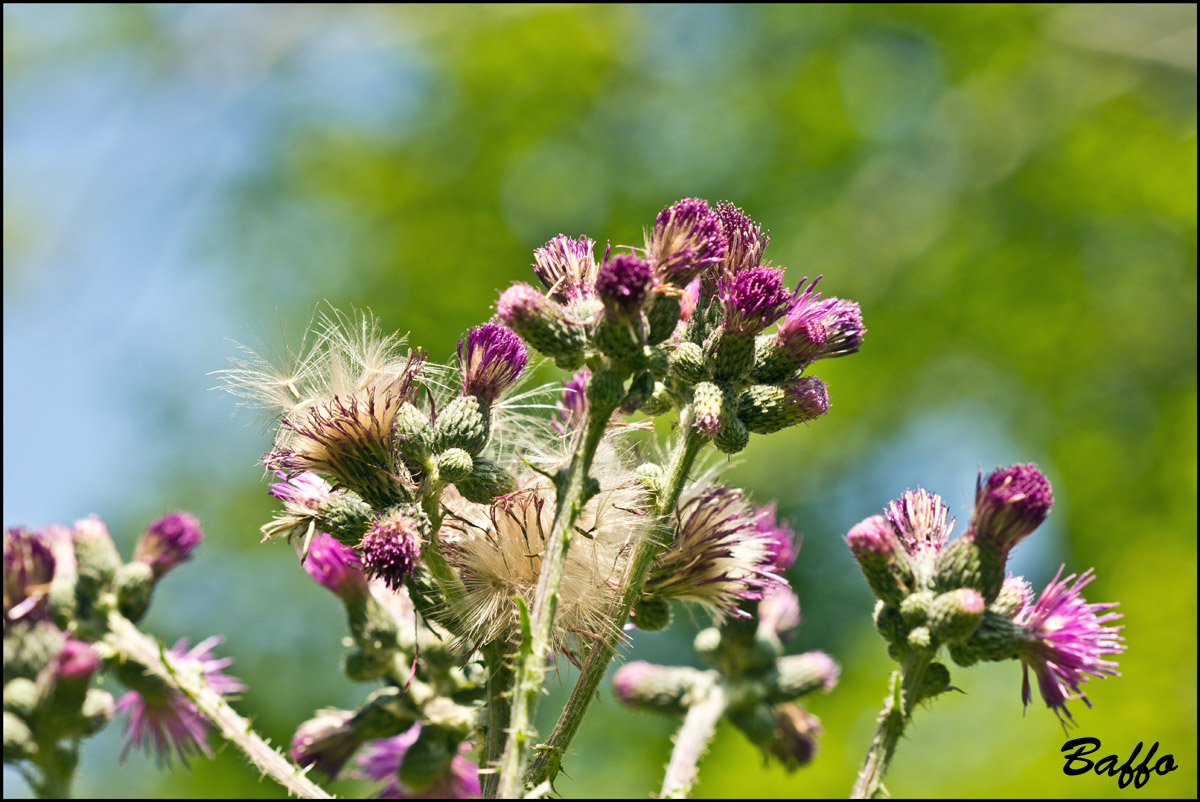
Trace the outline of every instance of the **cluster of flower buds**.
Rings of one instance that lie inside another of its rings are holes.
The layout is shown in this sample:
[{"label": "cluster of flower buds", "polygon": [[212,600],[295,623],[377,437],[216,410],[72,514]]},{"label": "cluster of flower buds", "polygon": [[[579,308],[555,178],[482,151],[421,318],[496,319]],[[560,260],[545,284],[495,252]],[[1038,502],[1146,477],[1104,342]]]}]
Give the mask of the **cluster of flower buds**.
[{"label": "cluster of flower buds", "polygon": [[[691,578],[671,556],[658,566],[646,594],[635,609],[634,621],[640,629],[654,629],[669,619],[668,598],[688,599],[704,603],[719,616],[719,624],[702,630],[695,638],[695,650],[712,669],[660,666],[640,661],[627,664],[617,671],[612,682],[617,699],[630,708],[680,717],[718,685],[722,691],[725,718],[768,755],[792,770],[808,763],[815,754],[821,729],[818,720],[799,706],[798,700],[815,691],[829,692],[837,684],[840,668],[827,654],[817,651],[785,656],[782,642],[800,625],[799,602],[782,575],[796,559],[797,539],[790,529],[776,520],[772,506],[741,514],[741,494],[728,488],[716,488],[690,497],[679,517],[685,521],[677,539],[700,567]],[[757,554],[756,564],[738,567],[738,542]],[[685,543],[698,538],[706,544],[698,549]],[[724,590],[713,592],[712,586],[725,585]]]},{"label": "cluster of flower buds", "polygon": [[[146,673],[144,665],[118,657],[108,639],[111,615],[137,622],[146,612],[156,582],[191,556],[203,537],[199,522],[187,513],[170,513],[153,522],[135,544],[133,560],[123,562],[104,523],[95,516],[77,521],[71,529],[54,525],[38,530],[15,528],[4,533],[4,761],[26,761],[39,770],[30,774],[42,790],[52,790],[72,769],[78,740],[99,731],[117,712],[128,712],[126,752],[136,744],[155,752],[160,762],[168,762],[173,751],[183,757],[194,751],[209,754],[206,724],[191,701]],[[169,654],[172,664],[180,670],[195,662],[217,693],[240,691],[241,683],[220,671],[232,661],[214,659],[209,648],[220,640],[211,639],[190,650],[181,641]],[[131,690],[117,702],[109,692],[90,685],[101,669],[113,671]]]},{"label": "cluster of flower buds", "polygon": [[[996,470],[978,482],[974,509],[967,532],[950,542],[953,523],[940,497],[922,490],[908,491],[887,507],[884,514],[865,519],[850,530],[846,539],[876,597],[875,624],[889,644],[889,654],[899,662],[914,652],[933,657],[943,645],[955,663],[966,667],[980,660],[1021,659],[1026,673],[1022,696],[1027,705],[1031,697],[1027,671],[1034,670],[1044,701],[1065,722],[1071,719],[1064,703],[1076,697],[1088,701],[1081,688],[1088,678],[1114,675],[1116,663],[1103,657],[1124,651],[1119,627],[1104,626],[1120,614],[1107,612],[1114,604],[1086,604],[1079,592],[1092,578],[1091,572],[1060,580],[1062,569],[1035,602],[1030,585],[1021,578],[1004,574],[1011,549],[1044,521],[1052,504],[1051,484],[1033,464],[1019,464]],[[949,670],[935,661],[928,670],[917,702],[949,688]]]}]

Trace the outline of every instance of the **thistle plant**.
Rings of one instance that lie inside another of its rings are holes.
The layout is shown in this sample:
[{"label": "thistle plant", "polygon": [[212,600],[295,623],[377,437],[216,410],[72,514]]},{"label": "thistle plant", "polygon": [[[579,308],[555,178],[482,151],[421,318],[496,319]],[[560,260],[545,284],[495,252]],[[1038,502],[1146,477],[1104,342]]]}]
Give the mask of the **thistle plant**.
[{"label": "thistle plant", "polygon": [[[450,358],[440,363],[366,312],[324,312],[302,342],[270,357],[245,347],[221,375],[223,387],[274,424],[273,444],[261,459],[278,512],[260,527],[264,542],[288,543],[306,574],[334,596],[346,612],[344,675],[365,687],[353,710],[319,706],[296,729],[286,757],[264,743],[227,702],[245,687],[228,673],[218,637],[166,649],[138,629],[157,582],[184,562],[202,539],[196,519],[176,512],[153,523],[124,564],[99,520],[5,534],[5,761],[18,762],[42,796],[66,792],[79,741],[123,713],[128,746],[147,750],[162,763],[210,755],[209,730],[214,728],[260,770],[299,796],[327,796],[315,780],[363,777],[384,797],[544,797],[572,757],[570,745],[631,629],[663,631],[682,605],[711,622],[693,641],[702,669],[630,662],[613,675],[614,696],[630,709],[677,717],[681,725],[659,794],[687,796],[719,720],[725,719],[770,759],[793,771],[815,759],[822,726],[802,700],[835,687],[840,666],[822,650],[789,655],[784,644],[800,624],[799,602],[785,575],[799,554],[799,538],[774,509],[720,479],[720,469],[752,439],[816,421],[831,410],[827,386],[809,370],[821,360],[856,353],[866,334],[858,304],[818,293],[819,278],[794,283],[766,257],[768,234],[739,208],[688,197],[661,210],[640,247],[604,248],[588,237],[556,236],[533,253],[534,282],[518,282],[499,293],[492,318],[464,332]],[[915,705],[948,688],[948,670],[934,659],[943,645],[961,666],[978,660],[1021,659],[1060,718],[1086,678],[1116,673],[1102,656],[1121,649],[1107,605],[1088,605],[1078,594],[1091,575],[1055,580],[1036,602],[1022,580],[1004,577],[1006,555],[1045,518],[1050,486],[1032,466],[1016,466],[982,483],[970,528],[952,543],[941,499],[919,490],[851,530],[848,540],[879,600],[875,620],[900,668],[857,792],[874,793]],[[533,722],[548,670],[567,661],[580,673],[551,732],[538,733]],[[540,358],[564,372],[560,383],[528,387],[528,374]],[[90,683],[107,673],[130,689],[118,700]]]}]

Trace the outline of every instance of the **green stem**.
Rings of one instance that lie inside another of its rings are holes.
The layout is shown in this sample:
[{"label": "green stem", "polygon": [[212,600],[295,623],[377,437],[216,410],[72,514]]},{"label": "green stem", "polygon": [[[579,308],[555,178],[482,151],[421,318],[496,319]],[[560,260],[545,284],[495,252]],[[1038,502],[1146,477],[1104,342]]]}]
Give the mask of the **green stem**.
[{"label": "green stem", "polygon": [[546,780],[553,780],[558,770],[560,756],[566,751],[577,732],[620,643],[625,623],[633,606],[640,598],[654,560],[671,541],[672,516],[700,449],[706,441],[693,431],[691,408],[687,407],[682,411],[677,444],[669,464],[664,487],[656,508],[657,522],[653,530],[638,542],[632,557],[626,585],[613,621],[614,625],[590,650],[566,704],[548,740],[548,748],[533,763],[526,778],[527,785],[534,786]]},{"label": "green stem", "polygon": [[43,745],[34,761],[38,767],[38,777],[34,778],[27,775],[26,779],[39,799],[65,799],[71,797],[71,788],[78,757],[77,744],[72,744],[69,750],[63,750],[64,744],[47,743]]},{"label": "green stem", "polygon": [[[484,647],[482,651],[488,673],[487,696],[487,710],[485,766],[494,766],[501,756],[511,713],[511,693],[515,674],[508,664],[508,656],[505,652],[503,644],[496,642]],[[495,799],[500,776],[493,772],[483,776],[482,792],[484,798]]]},{"label": "green stem", "polygon": [[331,799],[330,795],[306,777],[304,771],[297,767],[254,732],[249,722],[230,707],[221,694],[214,690],[198,672],[174,665],[171,658],[158,642],[141,632],[133,623],[114,611],[109,613],[107,621],[109,632],[105,640],[123,657],[146,667],[147,671],[190,699],[206,719],[215,725],[222,736],[242,751],[251,763],[298,798]]},{"label": "green stem", "polygon": [[726,695],[720,682],[710,680],[708,684],[701,683],[693,692],[695,697],[677,734],[660,793],[660,798],[688,798],[697,778],[699,762],[712,739],[717,725],[726,708]]},{"label": "green stem", "polygon": [[533,717],[540,697],[551,640],[552,625],[567,552],[577,518],[591,495],[587,480],[592,461],[614,407],[600,409],[590,403],[583,424],[583,434],[565,477],[558,486],[555,516],[541,556],[541,568],[529,616],[529,635],[517,656],[509,734],[500,763],[499,797],[507,798],[520,797],[527,762],[529,741],[534,737]]},{"label": "green stem", "polygon": [[892,759],[897,745],[909,721],[916,703],[919,699],[919,691],[932,656],[924,652],[909,652],[898,670],[892,674],[891,692],[878,719],[878,725],[850,798],[860,799],[873,798],[883,793],[882,782]]}]

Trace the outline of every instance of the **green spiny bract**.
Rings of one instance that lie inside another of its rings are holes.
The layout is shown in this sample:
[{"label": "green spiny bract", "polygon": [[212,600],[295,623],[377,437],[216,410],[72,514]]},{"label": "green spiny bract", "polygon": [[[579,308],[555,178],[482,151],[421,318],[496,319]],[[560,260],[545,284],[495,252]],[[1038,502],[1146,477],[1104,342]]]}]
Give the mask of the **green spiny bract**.
[{"label": "green spiny bract", "polygon": [[486,446],[490,432],[490,411],[476,396],[464,395],[454,398],[439,414],[434,428],[435,440],[435,448],[442,451],[451,448],[460,448],[472,456],[479,454]]}]

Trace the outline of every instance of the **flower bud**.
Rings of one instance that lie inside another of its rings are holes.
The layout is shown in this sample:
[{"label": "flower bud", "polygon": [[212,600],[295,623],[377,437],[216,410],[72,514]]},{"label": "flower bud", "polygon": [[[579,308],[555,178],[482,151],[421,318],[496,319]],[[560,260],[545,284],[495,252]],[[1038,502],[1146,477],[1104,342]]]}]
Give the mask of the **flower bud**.
[{"label": "flower bud", "polygon": [[1021,577],[1015,577],[1010,575],[1005,578],[998,596],[991,604],[988,609],[992,612],[1012,618],[1023,608],[1033,602],[1032,586]]},{"label": "flower bud", "polygon": [[346,653],[342,659],[342,670],[346,677],[354,682],[366,682],[382,676],[388,667],[388,663],[381,655],[376,652],[369,653],[361,649],[355,649]]},{"label": "flower bud", "polygon": [[922,678],[921,685],[917,691],[914,703],[930,699],[947,691],[950,687],[950,676],[949,671],[945,665],[935,661],[928,665]]},{"label": "flower bud", "polygon": [[877,630],[890,644],[897,644],[906,642],[907,636],[907,627],[900,612],[897,608],[880,600],[876,602],[873,618]]},{"label": "flower bud", "polygon": [[460,370],[463,376],[462,393],[476,396],[486,405],[490,405],[522,375],[528,359],[527,348],[518,335],[511,330],[496,324],[488,323],[468,330],[465,340],[460,339],[458,345],[458,359]]},{"label": "flower bud", "polygon": [[830,404],[825,384],[817,377],[807,376],[796,379],[781,387],[769,385],[754,385],[742,394],[739,413],[750,432],[761,434],[769,434],[800,423],[812,420],[826,413]]},{"label": "flower bud", "polygon": [[587,402],[591,408],[602,411],[610,411],[616,408],[625,394],[624,382],[620,376],[615,373],[605,371],[592,374],[588,381],[587,388]]},{"label": "flower bud", "polygon": [[731,455],[739,453],[749,444],[750,432],[739,417],[731,417],[726,425],[713,440],[715,447],[723,453]]},{"label": "flower bud", "polygon": [[648,329],[647,343],[651,345],[656,345],[665,341],[673,334],[680,320],[682,308],[680,295],[675,292],[654,292],[651,296],[647,313]]},{"label": "flower bud", "polygon": [[37,607],[50,590],[55,571],[55,559],[50,545],[41,534],[22,528],[5,529],[3,540],[3,599],[4,621],[6,629],[10,621],[15,621],[27,615]]},{"label": "flower bud", "polygon": [[364,597],[368,591],[366,579],[360,569],[360,561],[356,552],[326,533],[318,532],[311,540],[303,564],[304,571],[314,580],[344,600]]},{"label": "flower bud", "polygon": [[373,523],[373,511],[369,505],[356,495],[343,493],[329,500],[321,509],[317,524],[322,531],[327,533],[343,544],[352,546],[357,544]]},{"label": "flower bud", "polygon": [[681,383],[690,385],[710,378],[710,374],[704,362],[703,350],[700,345],[690,342],[684,342],[676,346],[670,357],[670,375]]},{"label": "flower bud", "polygon": [[970,635],[978,625],[985,608],[983,597],[977,590],[970,588],[961,588],[938,595],[933,601],[929,610],[929,622],[932,633],[942,642],[960,641]]},{"label": "flower bud", "polygon": [[424,534],[428,527],[428,520],[424,512],[414,505],[400,505],[380,516],[358,545],[363,571],[369,578],[380,578],[391,590],[400,590],[405,580],[415,569],[419,560]]},{"label": "flower bud", "polygon": [[648,596],[643,596],[634,607],[632,619],[637,628],[646,631],[659,631],[664,629],[671,623],[672,613],[669,601],[660,597]]},{"label": "flower bud", "polygon": [[1009,618],[989,611],[985,611],[976,630],[966,640],[951,646],[950,653],[955,662],[963,666],[968,666],[979,660],[988,661],[998,661],[1018,658],[1023,638],[1023,629]]},{"label": "flower bud", "polygon": [[24,616],[18,624],[10,624],[5,628],[4,645],[4,677],[8,680],[21,677],[33,679],[52,662],[61,649],[65,635],[51,621],[32,616]]},{"label": "flower bud", "polygon": [[487,458],[476,456],[473,460],[472,472],[466,477],[455,482],[455,486],[464,498],[474,503],[489,504],[496,498],[514,492],[517,488],[516,482],[512,475],[501,466]]},{"label": "flower bud", "polygon": [[79,590],[84,598],[95,600],[102,590],[106,589],[122,562],[105,525],[98,516],[93,515],[75,522],[72,532],[72,539],[74,543],[79,581]]},{"label": "flower bud", "polygon": [[552,359],[576,360],[581,356],[586,342],[586,331],[564,308],[543,296],[529,284],[519,283],[510,287],[502,293],[497,304],[497,318],[502,324],[516,332],[532,348]]},{"label": "flower bud", "polygon": [[438,474],[442,480],[453,483],[462,480],[471,474],[474,467],[472,456],[464,450],[459,448],[451,448],[442,452],[437,458]]},{"label": "flower bud", "polygon": [[86,736],[94,734],[104,728],[112,718],[115,712],[115,700],[111,693],[97,688],[90,688],[87,692],[80,711],[82,722],[82,735]]},{"label": "flower bud", "polygon": [[1046,518],[1053,501],[1051,486],[1046,477],[1031,463],[1014,465],[993,471],[984,483],[981,475],[978,483],[971,527],[981,548],[1006,553],[1021,540],[1036,529]]},{"label": "flower bud", "polygon": [[148,563],[135,560],[120,567],[115,575],[113,584],[118,600],[118,608],[122,615],[135,623],[141,620],[149,606],[155,582],[153,567]]},{"label": "flower bud", "polygon": [[41,702],[42,692],[36,682],[26,677],[17,677],[6,682],[3,687],[3,709],[16,715],[25,720],[31,720]]},{"label": "flower bud", "polygon": [[6,710],[3,714],[3,759],[5,763],[15,762],[33,757],[37,751],[36,742],[27,724],[15,715]]},{"label": "flower bud", "polygon": [[300,724],[295,733],[288,754],[295,763],[302,767],[312,766],[330,778],[336,777],[346,762],[365,740],[356,734],[348,724],[354,715],[349,711],[334,709],[323,709],[315,717]]},{"label": "flower bud", "polygon": [[812,651],[802,654],[782,657],[777,661],[771,689],[768,699],[773,702],[781,702],[790,701],[818,690],[828,694],[836,685],[840,674],[840,666],[826,653],[819,651]]},{"label": "flower bud", "polygon": [[742,732],[750,742],[758,746],[765,746],[771,742],[775,733],[775,715],[771,705],[765,702],[759,702],[747,708],[727,710],[725,716],[729,722]]},{"label": "flower bud", "polygon": [[560,435],[574,430],[580,426],[584,418],[587,408],[587,385],[592,373],[586,369],[582,369],[564,382],[562,396],[556,403],[557,418],[552,420],[551,425]]},{"label": "flower bud", "polygon": [[135,548],[133,560],[148,564],[151,568],[156,581],[175,567],[189,558],[204,536],[198,520],[193,516],[184,512],[174,512],[165,515],[153,522],[139,540]]},{"label": "flower bud", "polygon": [[728,397],[719,385],[707,381],[696,384],[693,397],[694,428],[701,435],[710,439],[715,438],[725,427],[731,416],[731,411]]},{"label": "flower bud", "polygon": [[899,607],[914,585],[911,567],[906,553],[897,539],[895,531],[883,516],[877,515],[865,519],[851,529],[847,536],[847,542],[871,588],[877,597],[893,607]]},{"label": "flower bud", "polygon": [[772,383],[781,381],[818,359],[848,355],[858,351],[865,333],[859,307],[856,303],[833,298],[820,300],[820,294],[813,291],[819,277],[806,288],[799,289],[792,299],[777,332],[769,337],[759,338],[755,348],[755,362],[752,374],[757,381]]},{"label": "flower bud", "polygon": [[789,773],[810,763],[817,751],[819,737],[823,731],[818,718],[794,704],[787,703],[775,706],[775,726],[773,738],[766,747],[767,754],[779,761]]},{"label": "flower bud", "polygon": [[652,416],[664,415],[674,407],[674,398],[663,382],[655,382],[652,391],[642,402],[639,408],[642,413]]},{"label": "flower bud", "polygon": [[435,424],[435,443],[437,449],[460,448],[472,455],[480,453],[486,445],[490,432],[491,415],[488,407],[481,404],[479,398],[469,395],[455,397],[440,413]]},{"label": "flower bud", "polygon": [[740,381],[747,375],[753,360],[754,336],[723,325],[712,332],[705,340],[703,350],[706,367],[715,379],[730,382]]},{"label": "flower bud", "polygon": [[394,432],[397,449],[406,458],[421,463],[429,457],[432,451],[434,436],[428,415],[409,402],[405,402],[398,410],[394,424]]},{"label": "flower bud", "polygon": [[688,667],[667,667],[654,665],[644,661],[634,661],[623,666],[613,675],[613,691],[617,700],[630,708],[680,717],[687,711],[685,701],[698,681],[703,677],[703,672]]}]

